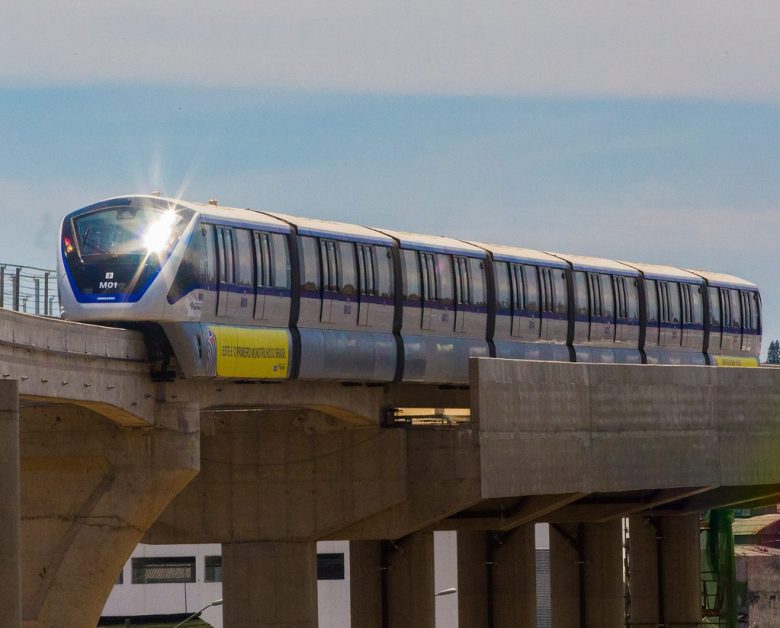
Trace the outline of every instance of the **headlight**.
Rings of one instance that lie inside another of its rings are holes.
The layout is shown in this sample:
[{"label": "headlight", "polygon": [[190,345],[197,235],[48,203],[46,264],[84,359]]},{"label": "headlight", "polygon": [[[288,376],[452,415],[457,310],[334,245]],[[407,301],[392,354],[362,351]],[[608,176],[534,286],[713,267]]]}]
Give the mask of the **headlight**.
[{"label": "headlight", "polygon": [[172,210],[168,210],[159,216],[157,220],[149,225],[143,237],[144,246],[149,254],[155,253],[159,254],[165,251],[169,245],[173,228],[178,219],[176,212]]}]

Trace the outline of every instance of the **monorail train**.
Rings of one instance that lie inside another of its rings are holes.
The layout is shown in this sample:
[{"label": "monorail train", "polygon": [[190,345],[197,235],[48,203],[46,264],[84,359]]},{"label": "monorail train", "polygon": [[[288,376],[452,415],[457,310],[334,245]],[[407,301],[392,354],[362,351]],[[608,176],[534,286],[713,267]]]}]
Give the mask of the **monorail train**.
[{"label": "monorail train", "polygon": [[58,275],[63,317],[143,329],[158,375],[273,380],[292,378],[368,382],[404,381],[455,384],[468,382],[468,356],[591,362],[756,366],[761,342],[761,299],[756,285],[733,276],[654,265],[552,253],[233,208],[135,194],[106,200],[69,213],[61,225]]}]

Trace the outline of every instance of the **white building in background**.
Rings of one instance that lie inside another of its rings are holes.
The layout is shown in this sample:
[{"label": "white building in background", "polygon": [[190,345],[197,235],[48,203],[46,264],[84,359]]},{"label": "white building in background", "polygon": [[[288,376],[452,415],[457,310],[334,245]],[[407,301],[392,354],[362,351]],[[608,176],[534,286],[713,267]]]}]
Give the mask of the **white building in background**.
[{"label": "white building in background", "polygon": [[[123,568],[103,610],[102,616],[123,617],[151,615],[193,613],[222,597],[221,545],[217,544],[193,545],[149,545],[139,544]],[[320,628],[346,628],[350,626],[350,602],[349,543],[344,541],[318,542],[318,607]],[[457,555],[456,532],[438,532],[434,534],[435,591],[457,588]],[[545,566],[549,545],[546,526],[537,526],[537,595],[540,605],[538,614],[540,628],[549,626],[549,574],[546,568],[539,574],[540,561]],[[458,603],[456,594],[436,597],[436,628],[458,628]],[[217,628],[222,628],[222,607],[207,608],[202,615],[203,619]]]}]

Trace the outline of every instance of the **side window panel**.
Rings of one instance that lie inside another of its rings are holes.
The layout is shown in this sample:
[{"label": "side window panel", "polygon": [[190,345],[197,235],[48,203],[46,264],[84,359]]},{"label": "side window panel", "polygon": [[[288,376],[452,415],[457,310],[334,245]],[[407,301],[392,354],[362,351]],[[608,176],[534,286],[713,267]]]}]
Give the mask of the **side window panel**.
[{"label": "side window panel", "polygon": [[536,266],[528,265],[524,265],[523,270],[524,286],[525,290],[524,297],[524,310],[532,312],[539,312],[539,280]]},{"label": "side window panel", "polygon": [[434,257],[433,254],[427,253],[421,253],[423,282],[424,290],[424,296],[425,300],[430,302],[436,300],[437,296],[436,277]]},{"label": "side window panel", "polygon": [[637,321],[639,317],[638,279],[629,277],[627,277],[625,281],[627,315],[627,319]]},{"label": "side window panel", "polygon": [[645,280],[645,288],[647,312],[647,323],[657,324],[659,320],[659,312],[657,291],[656,280]]},{"label": "side window panel", "polygon": [[451,256],[444,254],[435,254],[436,277],[437,283],[437,289],[436,293],[437,301],[441,303],[452,304],[454,295],[453,290],[452,261]]},{"label": "side window panel", "polygon": [[509,264],[506,262],[494,262],[494,272],[496,283],[496,306],[498,310],[509,310],[511,306],[511,293],[509,277]]},{"label": "side window panel", "polygon": [[271,282],[274,287],[289,289],[290,285],[291,270],[289,257],[288,240],[284,234],[276,233],[272,233],[269,240],[271,249],[269,257],[272,261],[273,274],[272,272]]},{"label": "side window panel", "polygon": [[483,307],[486,305],[485,286],[485,282],[484,261],[476,258],[467,258],[471,289],[471,303],[478,307]]},{"label": "side window panel", "polygon": [[575,305],[577,317],[587,319],[589,314],[588,303],[588,283],[586,273],[582,271],[576,271],[574,276],[575,280]]},{"label": "side window panel", "polygon": [[734,328],[741,328],[741,309],[739,299],[739,291],[735,289],[728,290],[731,303],[731,326]]},{"label": "side window panel", "polygon": [[703,325],[703,308],[702,287],[698,285],[690,285],[692,323],[699,326]]},{"label": "side window panel", "polygon": [[254,243],[257,262],[256,283],[257,287],[266,287],[270,286],[271,277],[270,272],[270,265],[268,236],[264,233],[255,232],[254,237]]},{"label": "side window panel", "polygon": [[318,249],[317,242],[313,237],[305,236],[299,236],[299,247],[301,275],[301,290],[310,292],[319,291],[320,283],[320,277]]},{"label": "side window panel", "polygon": [[374,254],[372,258],[374,262],[375,290],[380,297],[389,298],[393,296],[394,292],[394,287],[393,272],[391,250],[389,247],[378,246],[372,247]]},{"label": "side window panel", "polygon": [[420,270],[417,251],[405,250],[401,250],[401,262],[403,277],[404,300],[413,301],[421,301],[421,293]]},{"label": "side window panel", "polygon": [[353,295],[357,293],[357,276],[355,262],[355,247],[353,243],[341,241],[333,245],[338,247],[339,277],[339,293],[346,295]]},{"label": "side window panel", "polygon": [[512,275],[511,277],[512,283],[512,307],[514,314],[525,309],[527,300],[525,286],[525,275],[523,267],[520,265],[514,264],[510,267]]},{"label": "side window panel", "polygon": [[610,319],[614,319],[614,304],[612,282],[612,276],[607,274],[600,274],[601,293],[602,315],[605,318]]},{"label": "side window panel", "polygon": [[553,278],[553,282],[555,303],[555,312],[558,314],[567,314],[567,294],[564,271],[558,268],[549,270]]},{"label": "side window panel", "polygon": [[236,271],[236,283],[243,286],[252,286],[254,282],[253,272],[254,266],[252,236],[251,231],[244,229],[237,229],[234,231],[235,237],[235,251],[237,260]]},{"label": "side window panel", "polygon": [[202,232],[205,238],[205,244],[208,254],[201,257],[201,271],[202,275],[206,280],[209,287],[213,287],[217,281],[216,272],[217,263],[216,262],[216,248],[214,236],[214,230],[210,225],[202,227]]},{"label": "side window panel", "polygon": [[680,285],[676,282],[668,282],[669,303],[670,321],[675,324],[679,324],[681,320]]},{"label": "side window panel", "polygon": [[719,289],[712,287],[708,287],[709,301],[709,305],[710,325],[712,329],[720,328],[722,318],[721,317],[721,307],[719,293]]}]

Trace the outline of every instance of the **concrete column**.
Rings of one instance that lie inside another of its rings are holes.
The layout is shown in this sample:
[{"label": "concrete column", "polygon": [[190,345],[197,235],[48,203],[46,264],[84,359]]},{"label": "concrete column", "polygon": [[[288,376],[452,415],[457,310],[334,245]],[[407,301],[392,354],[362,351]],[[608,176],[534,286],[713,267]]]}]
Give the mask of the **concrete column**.
[{"label": "concrete column", "polygon": [[699,622],[701,618],[701,585],[698,513],[684,516],[660,518],[663,548],[663,593],[667,622],[673,625]]},{"label": "concrete column", "polygon": [[388,602],[389,628],[434,628],[435,623],[434,556],[433,532],[419,532],[395,541],[387,552],[388,574]]},{"label": "concrete column", "polygon": [[[698,514],[676,517],[659,517],[653,520],[637,517],[630,519],[630,548],[631,620],[632,624],[651,623],[664,623],[670,625],[696,624],[701,618],[701,586]],[[662,593],[659,599],[659,589]]]},{"label": "concrete column", "polygon": [[521,526],[506,534],[494,537],[492,554],[493,570],[493,602],[494,628],[513,628],[517,626],[536,626],[536,581],[535,532],[533,523]]},{"label": "concrete column", "polygon": [[659,604],[659,594],[658,553],[660,546],[658,542],[661,532],[657,520],[646,517],[630,517],[629,522],[629,574],[630,596],[630,624],[646,625],[656,625],[662,622],[663,610]]},{"label": "concrete column", "polygon": [[382,599],[383,577],[387,577],[382,562],[382,541],[350,541],[350,594],[351,628],[382,628]]},{"label": "concrete column", "polygon": [[21,574],[20,519],[21,515],[20,496],[20,462],[19,427],[18,382],[14,381],[0,381],[0,531],[0,606],[3,616],[3,624],[13,628],[21,625]]},{"label": "concrete column", "polygon": [[459,628],[483,628],[489,625],[488,618],[491,611],[488,594],[490,573],[492,565],[487,565],[491,542],[491,533],[480,532],[457,532],[458,624]]},{"label": "concrete column", "polygon": [[624,606],[622,576],[622,541],[620,520],[597,524],[559,525],[551,526],[550,541],[550,566],[552,617],[552,628],[617,628],[623,625]]},{"label": "concrete column", "polygon": [[316,628],[318,624],[316,542],[263,542],[222,544],[223,568],[224,625],[233,628]]}]

